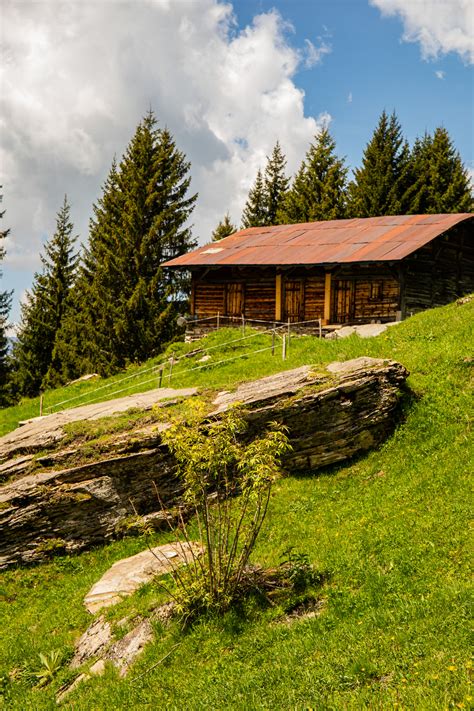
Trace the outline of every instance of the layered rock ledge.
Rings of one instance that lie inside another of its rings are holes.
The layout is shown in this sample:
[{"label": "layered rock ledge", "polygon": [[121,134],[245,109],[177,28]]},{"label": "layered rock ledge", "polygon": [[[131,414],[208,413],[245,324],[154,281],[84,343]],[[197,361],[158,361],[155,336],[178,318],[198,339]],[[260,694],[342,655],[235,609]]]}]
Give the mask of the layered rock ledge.
[{"label": "layered rock ledge", "polygon": [[[17,433],[22,446],[14,447],[15,432],[8,436],[8,442],[0,443],[0,461],[11,480],[0,488],[0,567],[43,560],[52,554],[79,551],[124,534],[138,514],[156,527],[166,524],[172,508],[180,503],[181,485],[176,476],[173,457],[161,440],[161,433],[168,425],[163,422],[122,433],[91,456],[90,450],[86,462],[69,466],[70,461],[77,461],[81,449],[71,449],[71,442],[61,449],[61,434],[56,426],[52,427],[55,450],[50,454],[34,455],[35,445],[32,439],[25,448],[25,436]],[[236,391],[219,393],[212,404],[212,415],[218,416],[236,403],[245,406],[245,416],[249,424],[249,436],[258,436],[273,420],[286,424],[293,449],[283,464],[289,470],[313,470],[346,460],[383,442],[395,428],[400,391],[408,375],[405,367],[394,361],[366,358],[361,358],[341,363],[334,363],[319,371],[309,365],[240,385]],[[48,418],[43,418],[44,428],[37,434],[42,448],[47,441]],[[156,491],[168,510],[162,512]]]}]

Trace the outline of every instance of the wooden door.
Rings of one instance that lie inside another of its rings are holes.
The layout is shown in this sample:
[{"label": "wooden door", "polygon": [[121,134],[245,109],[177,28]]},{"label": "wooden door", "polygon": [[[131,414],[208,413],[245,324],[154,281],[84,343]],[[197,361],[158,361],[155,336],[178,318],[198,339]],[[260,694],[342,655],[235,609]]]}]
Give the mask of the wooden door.
[{"label": "wooden door", "polygon": [[284,321],[290,320],[290,322],[299,322],[303,320],[304,306],[304,284],[302,279],[287,279],[285,282],[284,317]]},{"label": "wooden door", "polygon": [[232,282],[226,284],[226,315],[240,318],[244,311],[244,293],[243,284],[240,282]]},{"label": "wooden door", "polygon": [[334,281],[333,300],[333,310],[332,319],[334,323],[348,323],[354,320],[355,297],[355,282],[352,280],[344,280],[338,279]]}]

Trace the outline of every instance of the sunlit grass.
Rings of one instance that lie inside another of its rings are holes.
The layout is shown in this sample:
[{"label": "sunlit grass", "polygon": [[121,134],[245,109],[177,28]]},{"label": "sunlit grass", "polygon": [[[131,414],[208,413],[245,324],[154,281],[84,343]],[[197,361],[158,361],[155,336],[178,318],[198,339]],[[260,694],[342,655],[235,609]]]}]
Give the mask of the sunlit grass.
[{"label": "sunlit grass", "polygon": [[[468,628],[471,588],[469,535],[470,479],[474,457],[472,431],[473,303],[429,311],[391,328],[377,338],[322,342],[309,337],[292,339],[288,360],[266,353],[193,372],[188,370],[202,354],[175,366],[171,383],[175,387],[194,385],[216,389],[233,387],[237,382],[306,363],[318,364],[365,355],[397,359],[411,371],[409,383],[414,395],[403,423],[382,447],[350,464],[320,473],[285,477],[275,485],[268,517],[253,560],[274,566],[290,545],[307,554],[314,565],[328,576],[320,595],[326,600],[320,616],[287,624],[280,608],[248,609],[246,617],[231,613],[221,620],[206,619],[185,634],[174,626],[166,630],[157,629],[157,636],[127,678],[121,679],[112,671],[76,690],[65,707],[83,710],[162,708],[167,709],[393,709],[452,709],[472,707]],[[39,666],[38,653],[60,649],[66,660],[90,620],[81,601],[89,588],[114,561],[142,550],[146,543],[141,538],[128,538],[75,557],[57,559],[41,566],[7,571],[2,576],[0,661],[5,709],[53,709],[56,690],[70,675],[65,664],[55,682],[43,690],[32,690],[27,673]],[[137,609],[143,614],[163,596],[159,588],[148,587],[110,613],[115,620]],[[204,346],[229,338],[225,331],[211,335]],[[259,335],[252,347],[264,347],[268,337]],[[164,663],[150,669],[178,643]],[[155,542],[169,540],[168,534],[154,537]]]}]

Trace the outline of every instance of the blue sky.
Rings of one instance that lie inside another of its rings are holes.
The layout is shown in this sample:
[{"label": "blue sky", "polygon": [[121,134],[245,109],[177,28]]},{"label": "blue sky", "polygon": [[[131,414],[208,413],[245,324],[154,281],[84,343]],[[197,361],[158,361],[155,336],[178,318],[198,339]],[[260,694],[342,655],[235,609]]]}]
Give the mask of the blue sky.
[{"label": "blue sky", "polygon": [[[296,78],[297,84],[305,90],[305,113],[316,115],[327,110],[332,116],[331,128],[341,154],[346,156],[351,167],[360,163],[363,149],[384,108],[388,111],[395,110],[410,143],[426,130],[430,132],[442,124],[447,128],[466,165],[474,169],[474,100],[473,67],[454,52],[424,59],[420,43],[402,41],[404,29],[401,16],[383,17],[379,9],[364,0],[243,0],[233,2],[240,28],[249,23],[256,12],[266,12],[276,7],[293,28],[288,34],[294,46],[303,46],[306,38],[317,44],[320,36],[331,48],[331,52],[324,56],[321,63],[310,69],[301,69]],[[471,30],[474,24],[474,8],[471,14]],[[409,0],[406,4],[417,4],[417,0]],[[442,72],[442,79],[435,72]]]},{"label": "blue sky", "polygon": [[55,228],[55,217],[66,192],[72,205],[72,216],[80,241],[87,241],[88,222],[115,153],[121,156],[140,119],[151,105],[162,125],[167,125],[192,164],[192,187],[200,195],[193,218],[195,236],[203,243],[227,210],[236,224],[256,173],[278,138],[288,159],[288,174],[295,172],[315,133],[328,121],[339,152],[352,168],[358,165],[382,110],[396,111],[408,141],[443,124],[447,128],[467,167],[474,173],[473,105],[474,5],[470,0],[239,0],[100,0],[85,3],[80,0],[5,0],[2,4],[0,80],[0,181],[6,213],[2,227],[10,227],[2,288],[15,289],[11,321],[18,321],[21,303],[40,264],[39,253]]}]

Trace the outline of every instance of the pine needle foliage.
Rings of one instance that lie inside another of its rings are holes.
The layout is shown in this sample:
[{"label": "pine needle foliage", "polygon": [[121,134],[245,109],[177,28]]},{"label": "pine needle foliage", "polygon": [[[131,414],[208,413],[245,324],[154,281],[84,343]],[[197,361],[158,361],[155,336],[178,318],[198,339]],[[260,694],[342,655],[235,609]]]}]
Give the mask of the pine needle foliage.
[{"label": "pine needle foliage", "polygon": [[346,217],[346,205],[347,169],[344,165],[344,160],[337,157],[335,151],[336,145],[328,130],[324,129],[316,136],[307,153],[295,177],[291,187],[287,194],[279,213],[278,219],[279,223],[297,223],[337,219]]},{"label": "pine needle foliage", "polygon": [[286,159],[281,149],[278,140],[271,155],[267,160],[267,164],[265,169],[264,186],[265,225],[273,225],[279,223],[279,215],[288,189],[289,181],[285,174],[286,164]]},{"label": "pine needle foliage", "polygon": [[242,215],[242,229],[265,225],[266,224],[265,195],[264,182],[261,169],[259,169],[254,183],[249,193]]},{"label": "pine needle foliage", "polygon": [[354,181],[350,184],[349,217],[366,217],[405,214],[410,206],[407,191],[412,182],[410,153],[408,144],[403,137],[401,126],[394,111],[389,117],[384,109],[371,139],[367,145],[363,155],[362,166],[354,171]]},{"label": "pine needle foliage", "polygon": [[[11,304],[12,292],[4,290],[0,292],[0,408],[10,404],[11,399],[8,392],[8,383],[10,372],[10,368],[8,356],[9,347],[6,333],[8,325],[8,317]],[[3,260],[6,253],[1,241],[6,238],[9,233],[10,229],[0,230],[0,264]],[[0,220],[4,215],[6,210],[0,211]],[[0,195],[0,204],[3,199],[3,195]],[[0,269],[0,277],[3,275]]]},{"label": "pine needle foliage", "polygon": [[198,195],[189,195],[190,181],[190,164],[178,149],[169,130],[159,128],[151,110],[139,124],[120,162],[114,160],[101,197],[96,203],[90,226],[89,244],[84,254],[74,307],[62,333],[62,376],[94,371],[103,375],[112,373],[129,363],[142,361],[160,352],[176,331],[175,319],[180,305],[186,297],[189,286],[186,277],[176,272],[166,274],[160,265],[165,261],[178,256],[195,246],[188,222]]},{"label": "pine needle foliage", "polygon": [[224,217],[222,221],[220,221],[215,229],[212,234],[212,241],[219,241],[235,233],[237,230],[236,226],[231,222],[229,213],[227,212]]},{"label": "pine needle foliage", "polygon": [[409,192],[410,207],[408,211],[412,214],[431,214],[469,212],[474,211],[474,203],[468,173],[445,128],[439,126],[432,135],[426,133],[423,137],[416,140],[411,153],[411,165],[413,180]]},{"label": "pine needle foliage", "polygon": [[66,311],[67,300],[75,278],[78,260],[74,246],[77,238],[73,235],[73,225],[70,219],[70,206],[65,195],[63,204],[57,215],[56,230],[51,240],[45,244],[44,253],[40,256],[43,267],[41,272],[35,274],[32,289],[27,295],[27,301],[22,307],[22,316],[17,342],[14,349],[15,381],[22,395],[35,396],[47,383],[47,375],[52,363],[55,340]]},{"label": "pine needle foliage", "polygon": [[288,188],[289,180],[285,175],[286,160],[278,140],[273,149],[271,156],[267,156],[267,162],[263,175],[261,169],[258,170],[255,182],[249,193],[242,217],[242,227],[246,228],[258,226],[265,226],[279,224],[279,217]]}]

